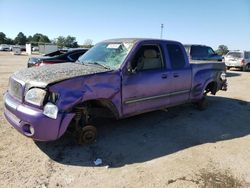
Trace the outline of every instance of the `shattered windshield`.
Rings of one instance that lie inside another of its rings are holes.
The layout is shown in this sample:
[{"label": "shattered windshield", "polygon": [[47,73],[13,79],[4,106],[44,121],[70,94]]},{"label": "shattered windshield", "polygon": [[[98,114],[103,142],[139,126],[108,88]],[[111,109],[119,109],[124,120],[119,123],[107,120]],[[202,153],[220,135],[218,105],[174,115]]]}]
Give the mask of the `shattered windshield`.
[{"label": "shattered windshield", "polygon": [[133,47],[133,43],[119,42],[105,42],[97,44],[82,56],[78,59],[78,63],[84,64],[89,65],[87,64],[92,64],[101,66],[105,68],[114,70],[119,68],[128,54],[132,48]]}]

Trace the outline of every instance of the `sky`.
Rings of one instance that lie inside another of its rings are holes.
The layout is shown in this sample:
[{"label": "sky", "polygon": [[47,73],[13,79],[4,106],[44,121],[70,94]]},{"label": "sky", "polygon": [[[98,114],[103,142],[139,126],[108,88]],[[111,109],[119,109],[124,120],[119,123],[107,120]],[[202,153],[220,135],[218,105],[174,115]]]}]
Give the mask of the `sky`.
[{"label": "sky", "polygon": [[96,43],[106,39],[115,38],[140,37],[153,38],[160,38],[161,24],[164,24],[163,33],[163,39],[176,40],[186,44],[203,44],[211,46],[215,49],[222,44],[227,46],[231,50],[250,50],[250,0],[132,0],[73,0],[0,0],[0,32],[4,32],[7,37],[14,38],[21,30],[26,36],[41,33],[47,35],[50,39],[54,39],[60,36],[65,36],[70,35],[75,37],[79,44],[83,44],[86,39],[91,39]]}]

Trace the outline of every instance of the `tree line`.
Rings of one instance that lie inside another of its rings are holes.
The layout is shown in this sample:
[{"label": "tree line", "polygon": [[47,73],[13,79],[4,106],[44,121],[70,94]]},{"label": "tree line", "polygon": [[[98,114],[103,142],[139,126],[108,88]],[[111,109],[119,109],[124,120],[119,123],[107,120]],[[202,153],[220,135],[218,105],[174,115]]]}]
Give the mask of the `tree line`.
[{"label": "tree line", "polygon": [[227,46],[225,45],[219,45],[217,50],[216,51],[217,54],[220,55],[224,55],[228,53],[229,51]]},{"label": "tree line", "polygon": [[93,46],[93,41],[90,39],[86,39],[83,43],[83,45],[79,45],[77,42],[75,37],[69,35],[65,37],[64,36],[60,36],[55,39],[52,40],[47,36],[43,34],[39,33],[34,34],[33,36],[29,35],[28,37],[21,32],[20,31],[14,39],[13,39],[6,37],[5,33],[1,32],[0,33],[0,44],[19,45],[24,45],[27,43],[32,43],[30,44],[37,46],[35,45],[49,43],[55,44],[60,48],[66,47],[71,48],[75,48],[80,46],[83,47],[89,47]]},{"label": "tree line", "polygon": [[[21,45],[25,45],[26,43],[30,43],[34,45],[42,44],[47,43],[51,43],[55,44],[60,48],[66,47],[70,48],[83,47],[92,47],[93,45],[93,41],[90,39],[86,39],[83,43],[83,45],[79,45],[77,42],[75,37],[68,35],[67,37],[61,36],[53,40],[49,39],[48,36],[44,35],[40,33],[37,33],[32,36],[31,35],[27,37],[21,32],[20,31],[14,39],[8,38],[6,36],[3,32],[0,32],[0,44]],[[229,51],[227,46],[223,45],[219,45],[217,50],[216,51],[217,54],[220,55],[224,55]]]}]

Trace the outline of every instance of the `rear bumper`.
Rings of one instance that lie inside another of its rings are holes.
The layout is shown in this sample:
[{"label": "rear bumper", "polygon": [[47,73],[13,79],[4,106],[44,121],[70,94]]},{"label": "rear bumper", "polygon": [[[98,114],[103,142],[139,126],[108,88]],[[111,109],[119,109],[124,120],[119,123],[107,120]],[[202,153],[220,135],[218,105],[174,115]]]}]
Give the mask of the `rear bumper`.
[{"label": "rear bumper", "polygon": [[5,93],[4,98],[5,107],[4,110],[4,114],[8,122],[17,130],[24,135],[31,138],[35,140],[44,141],[49,141],[58,139],[66,130],[69,124],[74,116],[74,114],[68,113],[69,114],[62,113],[58,113],[57,119],[52,119],[44,115],[42,109],[35,108],[21,103],[12,97],[7,93]]},{"label": "rear bumper", "polygon": [[237,65],[231,66],[233,65],[228,65],[225,67],[234,68],[243,68],[245,66],[243,65]]},{"label": "rear bumper", "polygon": [[244,67],[244,64],[240,63],[225,63],[226,67],[232,67],[239,68]]}]

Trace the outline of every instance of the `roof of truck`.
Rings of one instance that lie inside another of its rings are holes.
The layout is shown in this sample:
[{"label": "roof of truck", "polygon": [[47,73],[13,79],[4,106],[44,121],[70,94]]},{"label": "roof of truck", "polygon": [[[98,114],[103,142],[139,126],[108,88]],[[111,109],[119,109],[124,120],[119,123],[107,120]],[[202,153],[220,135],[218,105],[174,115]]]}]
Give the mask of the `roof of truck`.
[{"label": "roof of truck", "polygon": [[185,46],[197,46],[210,47],[210,46],[205,45],[201,44],[182,44]]},{"label": "roof of truck", "polygon": [[180,43],[177,41],[167,40],[163,39],[149,38],[117,38],[113,39],[110,39],[102,41],[103,42],[127,42],[134,43],[140,41],[149,41],[151,40],[162,41],[176,42]]}]

